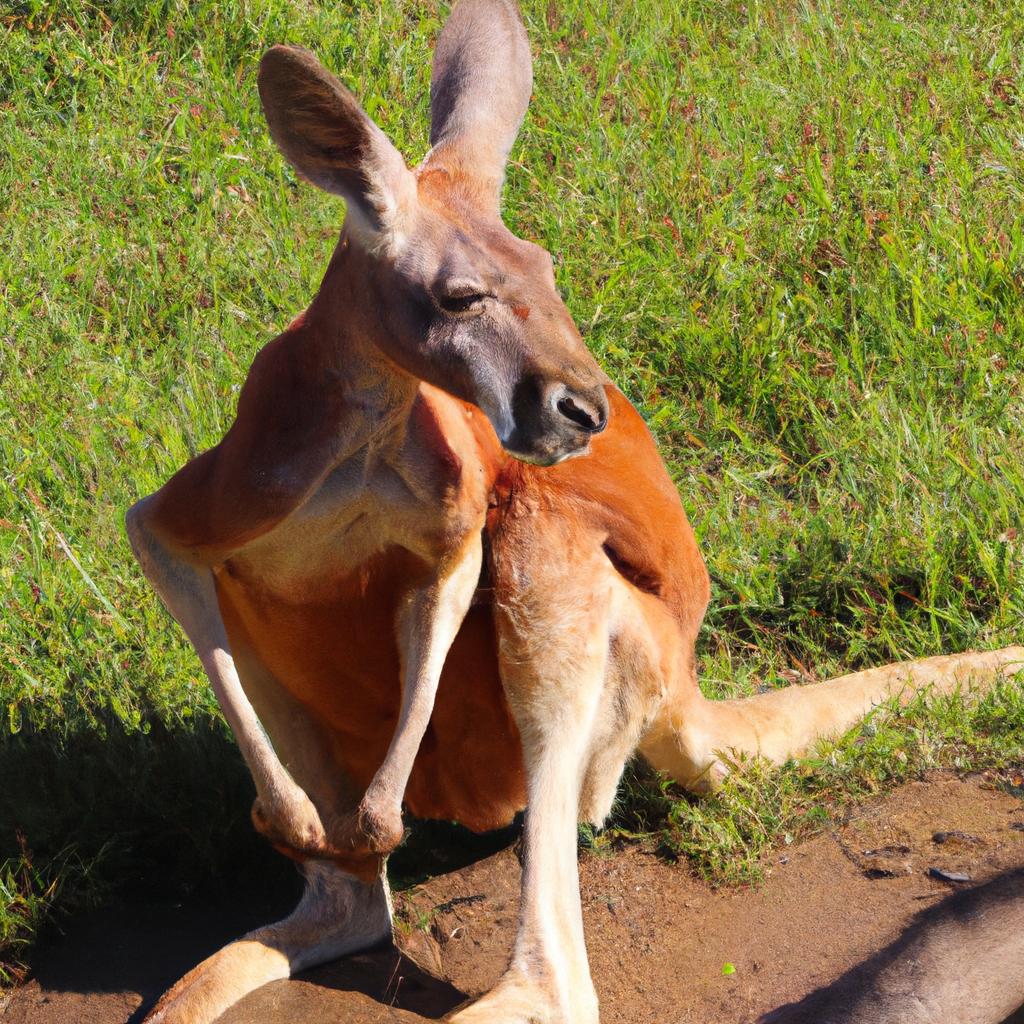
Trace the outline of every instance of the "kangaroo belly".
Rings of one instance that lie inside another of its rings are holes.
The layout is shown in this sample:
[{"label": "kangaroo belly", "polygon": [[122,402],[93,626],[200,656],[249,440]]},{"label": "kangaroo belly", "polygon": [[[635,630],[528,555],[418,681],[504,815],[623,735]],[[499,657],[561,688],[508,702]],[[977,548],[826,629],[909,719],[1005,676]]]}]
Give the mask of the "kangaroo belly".
[{"label": "kangaroo belly", "polygon": [[[401,669],[395,631],[396,614],[403,595],[427,571],[421,562],[404,550],[391,547],[354,570],[320,575],[305,597],[293,592],[286,598],[228,564],[217,573],[218,596],[229,639],[249,646],[273,677],[331,734],[334,763],[324,768],[345,773],[360,791],[368,784],[384,758],[398,718],[401,694]],[[476,831],[505,826],[526,801],[520,741],[501,686],[491,608],[479,605],[470,611],[446,661],[431,722],[421,746],[406,793],[406,804],[416,816],[460,821]]]},{"label": "kangaroo belly", "polygon": [[[428,566],[397,544],[373,551],[374,532],[360,545],[361,520],[338,544],[312,514],[298,517],[217,571],[218,596],[229,637],[252,650],[266,669],[332,737],[333,769],[344,773],[360,791],[367,786],[384,758],[398,719],[401,694],[401,669],[394,622],[404,594],[427,577]],[[610,561],[631,583],[661,599],[684,629],[695,634],[707,597],[707,576],[674,487],[658,461],[655,445],[642,420],[619,392],[608,391],[613,414],[608,430],[593,440],[593,455],[543,470],[508,460],[487,465],[486,479],[494,481],[487,530],[494,537],[507,514],[543,517],[553,513],[585,522],[604,543]],[[491,607],[479,604],[470,610],[446,660],[433,713],[406,791],[406,804],[417,816],[455,820],[479,831],[504,825],[526,802],[520,740],[500,681],[495,626]],[[467,429],[458,418],[449,433]],[[518,491],[525,501],[511,500]]]}]

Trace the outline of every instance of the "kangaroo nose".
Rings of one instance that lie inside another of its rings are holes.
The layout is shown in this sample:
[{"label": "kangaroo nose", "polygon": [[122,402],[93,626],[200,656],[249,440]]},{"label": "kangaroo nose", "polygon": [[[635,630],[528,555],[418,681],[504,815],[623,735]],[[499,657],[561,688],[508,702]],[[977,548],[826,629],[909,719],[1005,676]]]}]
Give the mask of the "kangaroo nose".
[{"label": "kangaroo nose", "polygon": [[558,412],[564,417],[591,434],[597,434],[604,430],[607,425],[608,412],[606,400],[602,392],[599,402],[565,390],[556,398],[554,405]]}]

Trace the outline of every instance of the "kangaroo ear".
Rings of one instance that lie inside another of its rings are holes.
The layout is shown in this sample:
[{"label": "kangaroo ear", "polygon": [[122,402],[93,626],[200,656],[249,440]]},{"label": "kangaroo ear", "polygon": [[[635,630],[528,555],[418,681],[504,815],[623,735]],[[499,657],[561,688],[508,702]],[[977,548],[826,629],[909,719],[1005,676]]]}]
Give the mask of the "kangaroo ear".
[{"label": "kangaroo ear", "polygon": [[433,59],[431,83],[431,141],[433,148],[427,159],[427,165],[455,165],[460,175],[471,180],[484,205],[498,212],[505,165],[527,107],[532,89],[532,61],[528,38],[515,0],[463,0],[457,3],[439,37]]},{"label": "kangaroo ear", "polygon": [[275,46],[266,53],[260,64],[258,79],[259,94],[271,135],[286,158],[300,175],[325,190],[344,197],[355,220],[358,234],[378,245],[384,236],[395,234],[401,213],[416,201],[415,181],[398,151],[359,105],[350,92],[307,51],[289,46]]}]

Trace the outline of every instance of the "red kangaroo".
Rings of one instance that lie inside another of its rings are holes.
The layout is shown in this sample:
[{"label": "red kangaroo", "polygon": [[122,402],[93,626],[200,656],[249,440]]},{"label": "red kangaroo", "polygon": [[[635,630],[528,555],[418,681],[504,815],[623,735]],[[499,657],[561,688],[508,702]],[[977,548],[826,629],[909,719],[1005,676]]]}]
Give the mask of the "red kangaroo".
[{"label": "red kangaroo", "polygon": [[708,576],[676,491],[641,418],[595,364],[557,292],[549,254],[507,230],[498,212],[503,173],[533,85],[529,43],[514,0],[461,0],[436,43],[431,82],[431,150],[414,171],[343,86],[306,51],[274,46],[260,64],[259,91],[271,134],[300,176],[347,201],[348,217],[319,291],[307,311],[256,356],[227,435],[127,513],[127,530],[142,569],[196,649],[256,784],[253,822],[278,848],[302,862],[306,892],[293,914],[227,945],[172,987],[147,1019],[153,1024],[205,1024],[258,985],[390,939],[392,918],[383,862],[402,836],[401,803],[419,816],[456,819],[475,829],[496,828],[526,806],[522,912],[511,966],[493,991],[454,1018],[461,1024],[595,1024],[599,1015],[584,944],[576,865],[576,822],[606,817],[625,761],[637,746],[654,765],[694,789],[711,787],[724,771],[716,752],[733,748],[781,760],[842,729],[909,682],[945,686],[1022,660],[1024,649],[933,659],[737,701],[705,702],[696,685],[694,644],[709,595]]}]

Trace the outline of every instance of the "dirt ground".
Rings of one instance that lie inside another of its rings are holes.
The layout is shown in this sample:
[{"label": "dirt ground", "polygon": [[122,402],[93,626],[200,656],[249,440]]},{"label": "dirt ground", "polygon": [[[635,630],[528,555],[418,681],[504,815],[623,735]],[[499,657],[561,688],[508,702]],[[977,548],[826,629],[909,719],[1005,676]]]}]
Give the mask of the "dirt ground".
[{"label": "dirt ground", "polygon": [[[611,855],[585,855],[579,864],[590,961],[605,1024],[746,1024],[768,1009],[800,998],[894,939],[916,913],[947,895],[952,886],[928,875],[930,867],[966,873],[975,885],[1006,869],[1024,866],[1024,801],[986,786],[982,778],[937,773],[856,809],[841,828],[774,855],[765,883],[755,888],[714,890],[691,876],[687,869],[633,849]],[[510,849],[463,869],[434,878],[397,898],[401,919],[420,925],[402,938],[405,955],[394,950],[350,958],[254,992],[221,1018],[221,1024],[277,1024],[305,1020],[344,1021],[348,1024],[394,1024],[437,1019],[494,984],[506,963],[516,921],[519,864]],[[231,936],[270,916],[269,905],[241,907],[234,917],[199,907],[146,907],[76,921],[41,955],[34,979],[17,992],[2,1015],[3,1024],[119,1024],[140,1017],[164,987]],[[734,964],[735,973],[722,975],[725,963]],[[935,833],[956,833],[937,843]]]}]

